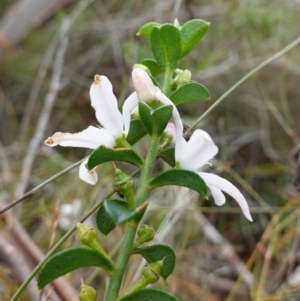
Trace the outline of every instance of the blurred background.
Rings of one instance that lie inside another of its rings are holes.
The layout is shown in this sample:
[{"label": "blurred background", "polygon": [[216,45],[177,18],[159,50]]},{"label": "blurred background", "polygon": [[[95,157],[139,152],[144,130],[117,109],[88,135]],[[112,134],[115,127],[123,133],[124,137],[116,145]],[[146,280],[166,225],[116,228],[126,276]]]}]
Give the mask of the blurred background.
[{"label": "blurred background", "polygon": [[[189,0],[183,1],[51,0],[0,0],[0,206],[3,207],[46,180],[89,154],[86,150],[60,147],[51,149],[42,142],[56,131],[75,133],[97,123],[89,98],[89,89],[95,74],[104,74],[111,80],[120,105],[132,90],[130,76],[133,64],[152,56],[147,38],[135,36],[140,26],[147,22],[172,23],[176,17],[182,25],[191,18],[200,18],[212,23],[209,31],[198,47],[179,63],[179,67],[192,70],[193,79],[205,85],[211,93],[211,100],[179,107],[185,124],[190,125],[227,90],[249,71],[300,36],[300,0]],[[176,187],[167,187],[154,191],[149,197],[150,205],[144,222],[152,225],[156,230],[155,242],[167,244],[177,252],[176,269],[166,282],[160,281],[154,286],[167,289],[182,300],[208,301],[235,300],[300,300],[300,269],[299,196],[297,190],[300,185],[299,143],[300,139],[300,51],[298,46],[260,71],[231,93],[199,126],[209,132],[220,149],[212,170],[229,180],[241,190],[251,207],[254,222],[250,224],[230,197],[223,207],[215,207],[213,200],[205,200],[191,191]],[[12,209],[0,219],[0,300],[9,300],[30,272],[49,250],[93,205],[101,200],[112,189],[113,167],[108,163],[98,167],[99,183],[93,187],[79,180],[77,167],[53,181]],[[76,300],[80,279],[96,288],[99,295],[98,300],[102,300],[107,282],[105,274],[100,269],[81,269],[68,275],[43,294],[37,293],[34,280],[18,300]],[[124,229],[118,226],[107,238],[99,234],[99,238],[107,251],[116,256]],[[136,280],[142,267],[141,257],[132,256],[132,261],[123,285],[124,291]],[[75,234],[63,244],[62,249],[79,245]],[[143,140],[136,147],[144,154],[147,143]],[[159,161],[155,172],[167,168],[166,164]],[[131,166],[118,164],[129,173],[133,171]]]}]

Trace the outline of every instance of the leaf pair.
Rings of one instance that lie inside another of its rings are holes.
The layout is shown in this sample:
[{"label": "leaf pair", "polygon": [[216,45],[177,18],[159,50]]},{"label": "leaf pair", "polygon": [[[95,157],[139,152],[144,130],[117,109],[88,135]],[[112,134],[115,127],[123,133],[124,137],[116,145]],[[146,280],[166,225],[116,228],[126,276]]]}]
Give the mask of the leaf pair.
[{"label": "leaf pair", "polygon": [[187,55],[200,41],[208,31],[209,25],[206,21],[199,19],[195,19],[187,22],[181,27],[168,24],[161,25],[155,22],[151,22],[146,24],[139,30],[138,35],[149,37],[153,54],[156,61],[149,60],[142,62],[150,69],[153,76],[159,75],[165,71],[170,71],[175,68],[179,59]]},{"label": "leaf pair", "polygon": [[160,137],[165,129],[172,115],[173,110],[173,106],[171,105],[163,106],[158,108],[154,110],[147,104],[143,102],[139,102],[139,111],[140,119],[144,127],[148,133],[151,137]]}]

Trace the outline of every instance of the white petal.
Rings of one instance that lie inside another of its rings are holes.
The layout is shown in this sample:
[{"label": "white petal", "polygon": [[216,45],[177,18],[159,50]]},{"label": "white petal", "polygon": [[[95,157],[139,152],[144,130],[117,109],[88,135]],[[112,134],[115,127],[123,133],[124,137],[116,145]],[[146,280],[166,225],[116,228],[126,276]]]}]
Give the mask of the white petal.
[{"label": "white petal", "polygon": [[132,78],[133,84],[137,93],[139,100],[145,102],[153,100],[157,97],[154,97],[159,90],[153,83],[147,72],[139,68],[135,68],[132,72]]},{"label": "white petal", "polygon": [[197,170],[205,164],[216,155],[218,151],[218,147],[214,143],[208,133],[202,130],[195,130],[187,143],[181,153],[177,153],[179,157],[176,157],[176,161],[180,161],[180,167],[193,170]]},{"label": "white petal", "polygon": [[86,160],[82,162],[79,168],[79,175],[80,179],[81,179],[89,184],[94,185],[96,184],[98,180],[98,176],[96,172],[95,171],[96,168],[95,168],[90,171],[85,167],[88,161],[88,159],[86,159]]},{"label": "white petal", "polygon": [[224,204],[226,200],[225,196],[224,195],[220,189],[214,186],[210,185],[211,186],[208,186],[211,192],[213,198],[216,204],[216,205],[220,206],[224,205]]},{"label": "white petal", "polygon": [[241,208],[245,216],[248,220],[253,221],[250,212],[247,202],[243,195],[241,193],[235,186],[225,179],[213,174],[201,172],[199,172],[199,174],[210,188],[213,186],[225,192],[234,198],[237,202]]},{"label": "white petal", "polygon": [[173,106],[173,110],[172,114],[174,121],[176,129],[176,141],[175,146],[179,146],[178,147],[175,147],[175,158],[177,158],[176,155],[176,153],[180,151],[181,148],[180,145],[182,145],[183,127],[183,125],[178,111],[176,107],[172,101],[165,95],[161,92],[159,90],[156,94],[156,98],[165,105],[171,105]]},{"label": "white petal", "polygon": [[53,147],[58,145],[66,147],[80,147],[94,149],[98,148],[100,145],[104,145],[108,147],[113,147],[115,143],[115,139],[109,132],[104,129],[97,128],[97,127],[90,126],[81,132],[73,134],[67,133],[56,132],[53,136],[48,138],[45,142],[46,145]]},{"label": "white petal", "polygon": [[113,92],[111,83],[106,76],[102,76],[96,75],[94,83],[91,86],[90,90],[91,104],[94,108],[96,112],[96,116],[101,125],[108,131],[117,138],[121,137],[123,133],[123,118],[121,113],[118,108],[118,103],[116,98]]},{"label": "white petal", "polygon": [[122,108],[122,113],[124,121],[124,131],[127,137],[130,127],[131,114],[133,110],[137,107],[138,103],[138,97],[136,92],[135,92],[131,94],[125,101]]}]

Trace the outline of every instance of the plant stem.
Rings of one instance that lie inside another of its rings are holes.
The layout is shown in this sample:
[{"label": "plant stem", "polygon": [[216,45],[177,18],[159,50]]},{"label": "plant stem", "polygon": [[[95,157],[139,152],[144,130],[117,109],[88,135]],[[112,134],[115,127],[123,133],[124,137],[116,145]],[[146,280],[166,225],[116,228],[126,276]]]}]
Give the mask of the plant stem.
[{"label": "plant stem", "polygon": [[[138,225],[137,223],[132,221],[127,224],[124,238],[119,254],[116,265],[116,270],[115,274],[111,278],[110,282],[105,299],[105,301],[115,301],[118,297],[124,273],[132,251],[133,245],[134,240]],[[141,170],[141,175],[138,189],[137,190],[135,200],[135,206],[137,207],[143,203],[146,199],[149,191],[148,188],[148,183],[150,179],[157,152],[159,145],[158,141],[158,137],[152,137],[151,140],[144,167]]]},{"label": "plant stem", "polygon": [[136,193],[135,201],[136,207],[140,206],[146,199],[148,192],[148,188],[147,186],[150,179],[151,174],[156,157],[159,145],[159,141],[158,137],[152,137],[151,140],[148,153],[145,162],[145,164],[141,172],[140,183],[138,189]]},{"label": "plant stem", "polygon": [[171,90],[172,74],[173,71],[171,70],[166,70],[166,72],[164,78],[164,85],[162,91],[166,96],[169,96]]},{"label": "plant stem", "polygon": [[112,277],[108,288],[107,293],[105,300],[108,301],[114,301],[117,299],[119,292],[125,269],[132,251],[133,243],[135,236],[138,224],[130,222],[128,222],[126,227],[124,239],[119,254],[116,265],[116,271],[114,275]]}]

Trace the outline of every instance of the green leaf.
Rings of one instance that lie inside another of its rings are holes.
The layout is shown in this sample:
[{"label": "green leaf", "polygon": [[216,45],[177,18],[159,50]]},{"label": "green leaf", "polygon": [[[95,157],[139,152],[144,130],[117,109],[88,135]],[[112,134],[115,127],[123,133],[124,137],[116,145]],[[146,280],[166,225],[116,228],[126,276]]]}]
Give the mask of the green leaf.
[{"label": "green leaf", "polygon": [[[99,230],[105,235],[109,234],[116,226],[116,224],[114,221],[107,212],[104,206],[101,206],[97,213],[96,218],[96,223]],[[124,206],[122,207],[127,208],[127,202],[117,199],[112,199],[114,200],[109,200],[110,202],[114,202],[119,204],[119,206]]]},{"label": "green leaf", "polygon": [[166,127],[172,115],[173,110],[173,106],[172,105],[162,106],[154,110],[147,104],[143,102],[139,102],[139,111],[140,119],[150,136],[154,136],[158,137],[162,134]]},{"label": "green leaf", "polygon": [[150,181],[149,183],[149,187],[151,190],[158,187],[169,185],[174,185],[186,187],[192,189],[201,194],[205,196],[207,196],[207,187],[205,183],[201,177],[195,172],[187,170],[181,169],[171,169],[161,173]]},{"label": "green leaf", "polygon": [[130,125],[130,129],[126,139],[128,143],[132,145],[139,141],[142,138],[147,134],[147,132],[142,123],[140,119],[132,119]]},{"label": "green leaf", "polygon": [[198,83],[194,82],[190,82],[190,83],[184,85],[179,88],[173,92],[170,96],[170,98],[175,105],[179,105],[192,102],[203,100],[207,100],[211,97],[210,96],[208,89],[204,86]]},{"label": "green leaf", "polygon": [[109,259],[97,251],[92,249],[84,248],[74,248],[70,249],[64,250],[56,254],[48,259],[43,266],[39,274],[37,283],[38,283],[39,290],[59,277],[77,269],[84,267],[95,266],[100,267],[107,271],[110,274],[114,272],[114,268]]},{"label": "green leaf", "polygon": [[187,22],[183,25],[180,31],[181,40],[182,46],[181,53],[181,57],[183,57],[189,53],[200,41],[204,36],[208,30],[209,28],[210,23],[200,19],[195,19]]},{"label": "green leaf", "polygon": [[135,165],[139,167],[143,166],[144,162],[143,158],[138,155],[132,148],[108,148],[104,146],[100,146],[100,147],[93,151],[89,158],[87,165],[88,169],[90,170],[94,168],[96,166],[103,163],[111,161],[122,161],[130,163]]},{"label": "green leaf", "polygon": [[171,147],[164,149],[158,152],[157,157],[159,157],[161,158],[167,163],[171,166],[174,167],[175,165],[175,149],[174,147]]},{"label": "green leaf", "polygon": [[175,266],[176,256],[174,251],[169,247],[165,245],[156,244],[158,245],[153,245],[148,247],[142,248],[138,248],[134,250],[134,254],[139,254],[143,256],[145,258],[148,263],[156,262],[162,260],[163,260],[163,264],[161,270],[161,275],[165,280],[173,271]]},{"label": "green leaf", "polygon": [[126,296],[126,297],[120,299],[120,301],[182,301],[170,293],[162,290],[151,288],[145,288],[140,290],[136,291],[131,294]]},{"label": "green leaf", "polygon": [[157,27],[153,27],[150,38],[151,46],[153,54],[159,66],[163,70],[172,71],[176,66],[177,62],[181,56],[181,40],[179,30],[174,26],[170,24],[165,24],[159,28]]},{"label": "green leaf", "polygon": [[140,29],[137,34],[137,36],[141,36],[150,37],[151,32],[154,27],[158,27],[162,24],[155,22],[151,22],[144,24]]},{"label": "green leaf", "polygon": [[151,137],[152,135],[153,123],[153,119],[151,113],[152,113],[152,109],[149,105],[144,102],[139,102],[138,107],[139,105],[139,113],[140,119],[146,130]]},{"label": "green leaf", "polygon": [[150,71],[152,76],[156,77],[157,76],[163,73],[164,71],[165,70],[161,69],[157,62],[153,59],[145,59],[141,61],[141,64],[145,65]]},{"label": "green leaf", "polygon": [[171,118],[173,110],[173,106],[171,105],[166,105],[156,109],[152,112],[153,124],[153,135],[156,135],[158,138],[162,134]]},{"label": "green leaf", "polygon": [[105,200],[103,205],[107,213],[115,224],[122,224],[126,222],[131,219],[135,218],[138,220],[144,212],[149,202],[145,202],[134,210],[130,210],[126,205],[126,207],[122,204],[120,204],[119,199],[116,203],[116,200]]}]

